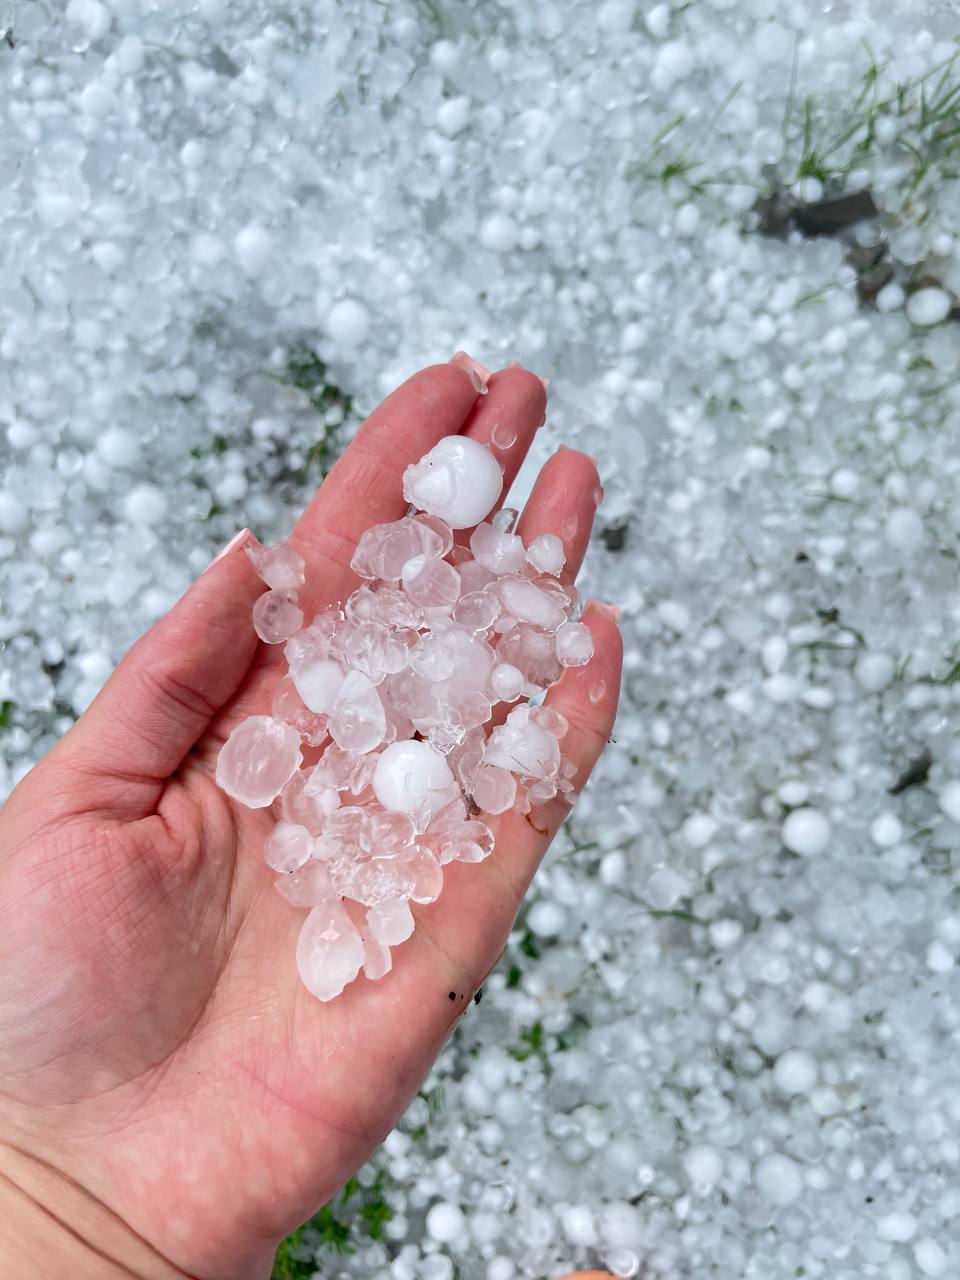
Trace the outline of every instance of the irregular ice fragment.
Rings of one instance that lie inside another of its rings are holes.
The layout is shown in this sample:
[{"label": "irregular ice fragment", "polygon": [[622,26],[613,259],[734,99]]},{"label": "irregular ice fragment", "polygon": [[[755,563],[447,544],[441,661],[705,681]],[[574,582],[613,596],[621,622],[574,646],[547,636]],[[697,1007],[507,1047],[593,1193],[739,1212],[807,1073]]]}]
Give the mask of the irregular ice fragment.
[{"label": "irregular ice fragment", "polygon": [[301,764],[300,733],[291,726],[268,716],[252,716],[236,726],[221,749],[217,760],[216,779],[219,786],[230,796],[250,808],[262,808],[271,803]]},{"label": "irregular ice fragment", "polygon": [[549,574],[559,574],[563,569],[565,562],[565,553],[562,539],[553,534],[543,534],[532,540],[526,551],[526,559],[539,572]]},{"label": "irregular ice fragment", "polygon": [[383,705],[375,687],[367,676],[358,670],[350,670],[343,680],[330,710],[329,730],[336,744],[343,750],[363,754],[371,751],[382,743],[386,727],[386,718]]},{"label": "irregular ice fragment", "polygon": [[264,546],[253,544],[244,547],[260,578],[271,588],[284,591],[294,590],[305,583],[305,563],[303,559],[286,540],[276,544]]},{"label": "irregular ice fragment", "polygon": [[442,519],[453,529],[465,529],[480,523],[494,506],[502,491],[503,479],[500,467],[490,450],[467,436],[446,436],[416,463],[407,468],[403,477],[403,494],[405,499],[423,511]]}]

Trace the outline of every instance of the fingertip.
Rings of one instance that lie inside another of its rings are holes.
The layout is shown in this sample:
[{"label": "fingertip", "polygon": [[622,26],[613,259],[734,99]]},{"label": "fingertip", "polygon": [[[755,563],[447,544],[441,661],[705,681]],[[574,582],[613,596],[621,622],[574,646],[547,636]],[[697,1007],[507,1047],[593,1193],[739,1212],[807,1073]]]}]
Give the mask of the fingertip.
[{"label": "fingertip", "polygon": [[532,420],[541,423],[545,415],[547,395],[543,381],[538,376],[522,366],[510,366],[491,375],[487,384],[488,394],[500,393],[510,404],[512,409],[523,414],[525,420]]},{"label": "fingertip", "polygon": [[476,377],[463,364],[451,362],[429,365],[410,376],[392,395],[415,393],[422,398],[424,409],[442,412],[451,419],[451,430],[459,430],[458,416],[462,419],[482,393]]}]

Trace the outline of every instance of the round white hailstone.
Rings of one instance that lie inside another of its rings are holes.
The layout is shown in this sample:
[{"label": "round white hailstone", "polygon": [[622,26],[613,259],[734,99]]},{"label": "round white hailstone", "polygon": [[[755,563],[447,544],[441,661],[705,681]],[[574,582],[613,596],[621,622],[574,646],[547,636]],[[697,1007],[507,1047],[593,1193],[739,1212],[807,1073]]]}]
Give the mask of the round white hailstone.
[{"label": "round white hailstone", "polygon": [[83,28],[91,40],[97,40],[104,36],[111,26],[111,16],[105,5],[98,0],[69,0],[65,14],[67,21]]},{"label": "round white hailstone", "polygon": [[416,1280],[453,1280],[454,1272],[454,1265],[452,1259],[443,1254],[435,1254],[425,1257],[416,1273]]},{"label": "round white hailstone", "polygon": [[466,1218],[459,1206],[445,1202],[432,1205],[426,1216],[426,1229],[429,1236],[440,1243],[451,1243],[465,1236],[467,1227]]},{"label": "round white hailstone", "polygon": [[855,677],[859,685],[868,693],[879,693],[888,687],[894,677],[896,666],[893,658],[888,653],[864,653],[858,658],[854,670]]},{"label": "round white hailstone", "polygon": [[96,451],[110,466],[125,467],[132,465],[137,459],[139,455],[138,443],[134,433],[119,427],[107,429],[96,441]]},{"label": "round white hailstone", "polygon": [[422,511],[444,520],[454,529],[470,528],[480,523],[494,506],[502,491],[503,477],[499,465],[489,449],[466,436],[447,436],[417,462],[406,469],[403,478],[403,497]]},{"label": "round white hailstone", "polygon": [[948,1265],[948,1259],[944,1249],[933,1239],[922,1239],[915,1244],[913,1250],[915,1260],[919,1269],[924,1275],[932,1277],[941,1277],[945,1272]]},{"label": "round white hailstone", "polygon": [[498,1256],[491,1259],[487,1266],[486,1280],[513,1280],[516,1274],[516,1266],[511,1259],[502,1256]]},{"label": "round white hailstone", "polygon": [[370,327],[370,315],[366,306],[356,299],[343,298],[332,306],[326,319],[326,329],[331,339],[339,346],[345,349],[352,349],[360,345],[367,337]]},{"label": "round white hailstone", "polygon": [[480,240],[485,247],[498,252],[507,252],[516,247],[518,235],[518,230],[515,221],[506,214],[498,213],[493,213],[483,220],[480,226]]},{"label": "round white hailstone", "polygon": [[326,713],[330,711],[344,682],[345,674],[340,663],[332,659],[319,658],[290,667],[290,675],[303,702],[309,710],[319,713]]},{"label": "round white hailstone", "polygon": [[187,169],[200,169],[203,165],[206,153],[204,143],[197,139],[190,139],[181,147],[180,156],[181,162]]},{"label": "round white hailstone", "polygon": [[622,34],[628,32],[632,27],[635,10],[633,0],[604,0],[597,12],[597,21],[600,28],[613,34]]},{"label": "round white hailstone", "polygon": [[678,41],[668,41],[659,50],[650,78],[652,85],[659,90],[667,90],[688,77],[694,68],[695,62],[690,49],[684,44]]},{"label": "round white hailstone", "polygon": [[809,797],[809,786],[800,779],[787,779],[778,786],[776,794],[778,798],[783,804],[792,808],[802,806]]},{"label": "round white hailstone", "polygon": [[954,822],[960,823],[960,781],[952,780],[947,782],[942,786],[938,798],[939,807],[944,814]]},{"label": "round white hailstone", "polygon": [[7,534],[15,534],[21,532],[27,525],[28,514],[26,506],[13,494],[7,491],[0,491],[0,532]]},{"label": "round white hailstone", "polygon": [[126,495],[123,505],[125,516],[131,523],[146,526],[154,525],[163,520],[167,513],[169,504],[167,496],[157,485],[142,484],[135,487]]},{"label": "round white hailstone", "polygon": [[542,900],[535,903],[531,908],[527,917],[527,924],[532,933],[539,937],[550,938],[558,936],[565,926],[567,917],[564,909],[560,904],[550,901]]},{"label": "round white hailstone", "polygon": [[732,919],[719,919],[710,924],[708,931],[711,944],[718,950],[725,950],[736,944],[743,933],[743,927],[740,921]]},{"label": "round white hailstone", "polygon": [[561,1224],[564,1234],[571,1243],[587,1247],[591,1247],[597,1243],[597,1233],[592,1214],[587,1206],[577,1205],[570,1205],[561,1214]]},{"label": "round white hailstone", "polygon": [[444,74],[448,74],[456,69],[460,62],[460,51],[457,45],[449,40],[438,40],[431,46],[429,57],[431,65]]},{"label": "round white hailstone", "polygon": [[97,82],[91,82],[84,87],[79,96],[79,103],[82,113],[88,116],[98,118],[106,117],[114,107],[115,101],[113,93],[104,85]]},{"label": "round white hailstone", "polygon": [[17,449],[28,448],[37,441],[38,435],[37,431],[33,424],[23,420],[19,420],[10,424],[7,430],[7,440],[11,447]]},{"label": "round white hailstone", "polygon": [[903,307],[906,296],[902,287],[896,282],[892,281],[879,290],[875,299],[875,303],[877,310],[883,313],[888,313],[898,310]]},{"label": "round white hailstone", "polygon": [[699,850],[705,848],[717,831],[717,822],[707,814],[698,812],[690,815],[684,822],[681,829],[684,839],[690,848]]},{"label": "round white hailstone", "polygon": [[936,940],[929,944],[925,957],[927,968],[933,973],[946,973],[954,967],[954,958],[950,951],[940,941]]},{"label": "round white hailstone", "polygon": [[252,223],[238,231],[234,238],[234,249],[241,266],[245,273],[251,277],[259,276],[264,270],[270,258],[272,247],[272,238],[260,224]]},{"label": "round white hailstone", "polygon": [[899,843],[903,834],[903,828],[901,823],[894,813],[884,812],[877,816],[871,824],[870,829],[871,840],[880,848],[891,848]]},{"label": "round white hailstone", "polygon": [[645,24],[650,34],[658,39],[663,39],[669,30],[670,18],[670,10],[667,4],[658,4],[649,10],[645,18]]},{"label": "round white hailstone", "polygon": [[916,1218],[911,1213],[894,1211],[881,1217],[877,1224],[877,1236],[882,1240],[894,1243],[905,1243],[909,1241],[915,1236],[917,1228]]},{"label": "round white hailstone", "polygon": [[916,291],[909,296],[906,303],[906,316],[911,323],[918,326],[931,326],[943,322],[949,315],[953,305],[951,297],[945,290],[934,287],[925,287]]},{"label": "round white hailstone", "polygon": [[859,477],[855,472],[847,468],[839,468],[831,475],[829,483],[830,492],[836,497],[849,498],[856,492],[859,486]]},{"label": "round white hailstone", "polygon": [[689,1148],[683,1158],[683,1166],[689,1180],[694,1187],[705,1189],[713,1187],[721,1176],[723,1169],[722,1157],[715,1148],[704,1145],[699,1145]]},{"label": "round white hailstone", "polygon": [[443,756],[424,741],[407,740],[391,743],[378,757],[372,783],[377,799],[385,809],[395,812],[414,812],[424,807],[432,791],[441,791],[453,782],[453,775]]},{"label": "round white hailstone", "polygon": [[884,524],[884,535],[888,543],[897,550],[906,553],[913,553],[922,545],[924,537],[924,525],[920,516],[912,508],[898,507],[889,514]]},{"label": "round white hailstone", "polygon": [[802,856],[816,856],[825,850],[829,842],[831,831],[830,824],[826,816],[816,809],[806,807],[795,810],[787,816],[781,829],[781,838],[787,849]]},{"label": "round white hailstone", "polygon": [[799,1165],[790,1157],[777,1153],[771,1153],[762,1157],[755,1166],[754,1175],[755,1184],[759,1192],[774,1205],[785,1206],[795,1201],[801,1194],[803,1187],[803,1177]]},{"label": "round white hailstone", "polygon": [[249,808],[264,808],[272,802],[302,763],[299,732],[291,726],[267,716],[252,716],[235,727],[217,757],[216,782],[227,794]]},{"label": "round white hailstone", "polygon": [[519,698],[523,690],[525,682],[522,672],[512,664],[500,663],[494,666],[491,672],[489,681],[491,690],[499,700],[511,702]]},{"label": "round white hailstone", "polygon": [[778,1089],[786,1095],[808,1094],[817,1082],[818,1070],[816,1059],[809,1053],[800,1049],[789,1049],[778,1058],[773,1069],[773,1078]]},{"label": "round white hailstone", "polygon": [[700,221],[700,214],[695,205],[688,203],[681,206],[677,211],[674,221],[674,229],[677,235],[686,238],[692,237],[697,231]]},{"label": "round white hailstone", "polygon": [[471,105],[469,97],[465,96],[459,96],[444,101],[437,110],[436,119],[436,124],[439,131],[448,137],[454,137],[465,127],[470,117]]}]

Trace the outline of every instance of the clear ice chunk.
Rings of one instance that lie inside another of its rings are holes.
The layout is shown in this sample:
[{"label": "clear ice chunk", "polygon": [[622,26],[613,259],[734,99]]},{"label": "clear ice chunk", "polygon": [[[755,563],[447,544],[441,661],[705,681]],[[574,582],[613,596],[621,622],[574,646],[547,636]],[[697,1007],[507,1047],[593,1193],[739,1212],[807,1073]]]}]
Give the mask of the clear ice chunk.
[{"label": "clear ice chunk", "polygon": [[290,725],[268,716],[252,716],[236,726],[221,749],[217,759],[216,778],[218,785],[231,797],[250,808],[262,808],[272,803],[301,764],[300,733]]}]

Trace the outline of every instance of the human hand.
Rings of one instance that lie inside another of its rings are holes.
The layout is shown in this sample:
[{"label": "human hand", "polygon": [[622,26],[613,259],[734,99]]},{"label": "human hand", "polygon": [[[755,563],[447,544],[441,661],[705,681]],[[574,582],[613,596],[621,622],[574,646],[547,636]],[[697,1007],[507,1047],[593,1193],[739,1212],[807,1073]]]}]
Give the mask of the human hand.
[{"label": "human hand", "polygon": [[[267,1276],[278,1240],[333,1194],[393,1127],[479,984],[495,964],[529,882],[567,809],[559,799],[525,816],[510,811],[496,819],[497,851],[480,866],[448,865],[441,900],[416,912],[417,932],[397,953],[394,970],[378,983],[361,978],[332,1003],[319,1003],[299,983],[293,954],[303,915],[278,896],[260,852],[274,817],[233,804],[214,784],[218,748],[240,718],[269,711],[272,688],[283,672],[282,646],[260,646],[250,624],[250,608],[262,588],[240,540],[210,566],[168,615],[134,646],[81,720],[15,790],[0,816],[0,1144],[17,1159],[0,1164],[0,1176],[37,1185],[30,1169],[45,1169],[47,1198],[75,1183],[157,1255],[136,1274],[228,1280]],[[510,484],[544,415],[544,391],[538,378],[516,367],[494,374],[484,397],[466,370],[450,363],[421,371],[391,395],[365,423],[298,523],[290,539],[307,561],[306,614],[345,598],[357,584],[348,564],[365,527],[402,516],[401,472],[444,435],[464,431],[486,443],[495,424],[516,443],[498,451]],[[621,649],[615,622],[602,608],[586,613],[596,652],[588,666],[568,670],[547,700],[571,722],[563,750],[579,766],[574,782],[582,786],[610,732],[618,695]],[[544,466],[518,527],[525,539],[547,531],[562,534],[571,575],[583,559],[595,510],[598,478],[591,458],[563,449]]]}]

